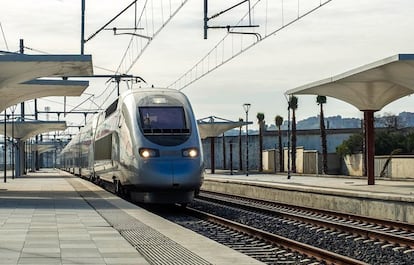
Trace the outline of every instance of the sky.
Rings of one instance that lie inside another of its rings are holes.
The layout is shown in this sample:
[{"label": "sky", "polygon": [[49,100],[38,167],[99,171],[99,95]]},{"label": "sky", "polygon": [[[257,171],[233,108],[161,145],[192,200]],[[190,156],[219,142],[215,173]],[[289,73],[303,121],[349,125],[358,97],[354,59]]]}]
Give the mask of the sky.
[{"label": "sky", "polygon": [[[274,124],[274,118],[277,114],[287,119],[287,101],[284,93],[288,90],[342,73],[363,65],[400,53],[414,53],[414,37],[412,28],[414,24],[414,2],[410,0],[333,0],[321,8],[271,36],[194,83],[182,90],[189,98],[198,119],[214,116],[231,120],[237,120],[245,115],[242,105],[250,102],[249,120],[256,124],[256,113],[264,112],[266,124]],[[27,54],[36,54],[40,51],[52,54],[78,54],[80,50],[80,0],[29,0],[9,1],[1,0],[0,21],[4,35],[0,35],[0,50],[19,51],[19,38],[24,40]],[[203,1],[189,0],[171,21],[154,39],[128,73],[142,77],[150,85],[165,87],[170,85],[212,49],[227,31],[221,29],[210,29],[208,40],[203,39]],[[92,54],[95,74],[110,74],[106,69],[117,70],[131,36],[114,36],[111,31],[103,31],[85,44],[85,54]],[[278,24],[270,25],[271,20],[287,22],[297,16],[297,12],[326,1],[318,0],[262,0],[253,16],[253,22],[261,26],[259,30],[277,29]],[[89,37],[133,0],[86,0],[86,13],[85,36]],[[107,80],[91,80],[85,95],[79,98],[68,98],[68,110],[93,94],[95,104],[105,107],[115,99],[115,93],[109,94]],[[328,98],[325,108],[325,116],[362,117],[362,113],[353,106],[333,98]],[[319,114],[319,108],[316,103],[316,96],[299,96],[299,106],[296,113],[298,121]],[[376,114],[381,116],[386,113],[397,114],[403,111],[414,112],[413,97],[408,96],[390,104]],[[210,22],[219,25],[235,24],[246,11],[245,7],[240,7]],[[49,98],[39,100],[39,110],[49,105],[52,111],[62,110],[63,98]],[[239,1],[209,0],[209,15],[224,9]],[[134,22],[133,12],[129,11],[107,27],[130,27]],[[149,5],[165,1],[161,16],[167,16],[168,12],[183,1],[174,0],[148,1]],[[68,124],[76,125],[83,122],[83,116],[67,115]],[[97,108],[93,102],[86,101],[80,109]],[[121,91],[128,88],[121,82]],[[50,115],[49,119],[57,119],[56,115]],[[29,108],[34,104],[29,102]],[[282,3],[284,7],[282,17]]]}]

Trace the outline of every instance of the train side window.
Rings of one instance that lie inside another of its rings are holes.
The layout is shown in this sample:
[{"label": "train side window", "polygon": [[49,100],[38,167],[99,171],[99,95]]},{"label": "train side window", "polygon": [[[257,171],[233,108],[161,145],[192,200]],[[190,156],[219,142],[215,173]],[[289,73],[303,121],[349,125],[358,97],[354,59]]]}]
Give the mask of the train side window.
[{"label": "train side window", "polygon": [[114,113],[117,108],[118,104],[118,99],[116,99],[105,111],[105,118],[109,116],[113,113]]}]

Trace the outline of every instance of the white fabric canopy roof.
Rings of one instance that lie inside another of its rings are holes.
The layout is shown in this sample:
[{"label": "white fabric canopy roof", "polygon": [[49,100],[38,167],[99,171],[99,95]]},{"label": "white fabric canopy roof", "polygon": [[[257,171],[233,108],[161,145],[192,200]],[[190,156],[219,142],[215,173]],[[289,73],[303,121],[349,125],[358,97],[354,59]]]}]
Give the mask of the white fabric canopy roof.
[{"label": "white fabric canopy roof", "polygon": [[50,96],[80,96],[83,92],[89,85],[88,81],[57,80],[56,80],[34,80],[23,83],[11,85],[0,89],[0,112],[8,107],[30,99],[45,97]]},{"label": "white fabric canopy roof", "polygon": [[[13,123],[9,122],[6,123],[6,135],[23,141],[28,139],[36,135],[41,134],[46,132],[66,130],[67,126],[65,121],[18,121]],[[4,135],[4,128],[2,122],[0,125],[0,133]],[[12,126],[14,123],[14,129],[12,134]]]},{"label": "white fabric canopy roof", "polygon": [[414,93],[414,54],[399,54],[384,59],[326,79],[309,84],[293,89],[287,91],[286,94],[292,95],[309,94],[334,97],[349,103],[361,110],[369,110],[378,111],[388,104],[400,98]]},{"label": "white fabric canopy roof", "polygon": [[81,95],[88,85],[87,81],[49,80],[40,79],[36,80],[38,78],[49,77],[84,76],[93,74],[92,59],[90,55],[36,55],[14,54],[6,54],[0,56],[0,112],[8,107],[25,100],[48,96],[77,96]]},{"label": "white fabric canopy roof", "polygon": [[198,128],[201,139],[204,139],[210,137],[216,137],[231,129],[243,126],[247,124],[252,124],[252,122],[248,122],[238,121],[238,122],[227,120],[213,116],[198,120]]}]

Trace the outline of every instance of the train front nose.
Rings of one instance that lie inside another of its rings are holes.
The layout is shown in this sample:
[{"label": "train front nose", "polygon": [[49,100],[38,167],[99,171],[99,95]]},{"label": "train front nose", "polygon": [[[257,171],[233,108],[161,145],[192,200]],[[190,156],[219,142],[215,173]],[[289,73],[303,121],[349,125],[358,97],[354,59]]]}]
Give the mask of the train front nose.
[{"label": "train front nose", "polygon": [[157,160],[155,159],[150,162],[145,160],[140,168],[139,179],[140,184],[148,188],[161,189],[191,189],[198,188],[201,184],[202,167],[199,160],[195,159],[173,159]]}]

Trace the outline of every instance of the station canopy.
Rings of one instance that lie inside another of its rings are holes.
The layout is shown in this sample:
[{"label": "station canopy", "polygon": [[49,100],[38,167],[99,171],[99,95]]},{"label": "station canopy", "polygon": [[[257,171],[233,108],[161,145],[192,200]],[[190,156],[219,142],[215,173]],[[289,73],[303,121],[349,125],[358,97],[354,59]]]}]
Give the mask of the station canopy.
[{"label": "station canopy", "polygon": [[328,96],[342,100],[353,105],[361,111],[368,110],[378,111],[388,104],[400,98],[414,93],[414,54],[399,54],[377,61],[338,75],[312,83],[293,89],[287,91],[286,94],[291,95],[310,94],[315,95]]},{"label": "station canopy", "polygon": [[395,55],[332,77],[287,91],[286,94],[291,95],[310,94],[315,95],[328,96],[342,100],[353,105],[364,112],[365,151],[368,185],[375,185],[374,166],[375,147],[374,134],[374,112],[380,110],[388,104],[400,98],[414,93],[414,54],[398,54]]},{"label": "station canopy", "polygon": [[27,100],[37,98],[49,96],[80,96],[87,87],[89,83],[85,81],[61,80],[50,80],[51,77],[84,76],[88,76],[93,74],[92,61],[91,55],[37,55],[15,54],[2,54],[0,58],[0,111],[4,110],[8,107]]},{"label": "station canopy", "polygon": [[36,80],[33,80],[19,84],[10,85],[10,86],[1,88],[0,91],[1,95],[0,100],[0,107],[1,111],[5,109],[10,106],[20,103],[27,100],[44,97],[51,96],[80,96],[87,87],[88,87],[89,83],[88,81],[57,80],[47,80],[40,79]]},{"label": "station canopy", "polygon": [[45,152],[57,150],[56,149],[57,146],[56,143],[42,143],[44,142],[36,144],[32,147],[33,152],[34,151],[38,151],[38,153],[45,153]]},{"label": "station canopy", "polygon": [[237,121],[233,121],[221,118],[215,116],[211,116],[201,119],[197,120],[200,137],[203,139],[210,137],[216,137],[223,134],[225,132],[234,128],[240,127],[248,124],[252,124],[252,122]]},{"label": "station canopy", "polygon": [[[19,139],[23,141],[40,134],[53,131],[61,131],[66,130],[67,126],[65,121],[48,121],[30,120],[32,121],[24,120],[26,121],[6,122],[6,135],[9,137],[14,137],[15,139]],[[4,135],[4,127],[0,124],[0,133]]]}]

